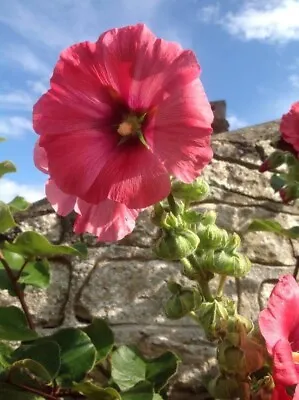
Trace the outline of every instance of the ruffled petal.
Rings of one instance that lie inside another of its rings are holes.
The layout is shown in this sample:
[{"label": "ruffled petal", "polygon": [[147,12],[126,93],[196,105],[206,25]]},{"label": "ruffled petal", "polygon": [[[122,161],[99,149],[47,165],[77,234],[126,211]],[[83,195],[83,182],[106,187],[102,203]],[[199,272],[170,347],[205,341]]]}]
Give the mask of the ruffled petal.
[{"label": "ruffled petal", "polygon": [[299,383],[299,376],[296,369],[292,356],[292,349],[290,344],[288,340],[281,339],[277,342],[273,349],[274,379],[281,384],[287,386],[293,385]]},{"label": "ruffled petal", "polygon": [[143,24],[138,24],[133,26],[128,26],[123,28],[110,30],[101,35],[97,43],[97,51],[110,74],[109,77],[112,85],[132,109],[146,109],[155,105],[172,91],[174,85],[178,85],[182,86],[190,82],[199,76],[200,68],[197,62],[195,55],[192,51],[184,51],[178,43],[170,42],[158,38]]},{"label": "ruffled petal", "polygon": [[292,106],[289,112],[288,113],[283,115],[282,118],[280,126],[280,130],[283,138],[287,143],[289,143],[293,146],[295,150],[299,151],[299,102],[295,102]]},{"label": "ruffled petal", "polygon": [[[86,131],[82,134],[78,133],[71,136],[66,134],[56,135],[46,135],[41,137],[40,142],[45,149],[48,157],[49,165],[49,173],[58,186],[64,192],[88,200],[86,194],[97,179],[100,171],[109,157],[112,153],[115,147],[114,143],[110,140],[109,135],[102,135],[95,130]],[[96,199],[95,203],[99,202]]]},{"label": "ruffled petal", "polygon": [[262,334],[266,341],[268,351],[271,355],[274,345],[281,339],[289,340],[290,335],[297,329],[299,328],[299,288],[298,284],[292,275],[284,275],[279,280],[272,292],[266,309],[261,312],[259,318],[259,326]]},{"label": "ruffled petal", "polygon": [[124,205],[110,200],[106,200],[96,205],[91,205],[79,199],[76,210],[79,214],[74,225],[74,231],[79,234],[80,233],[88,232],[97,236],[98,240],[107,242],[118,241],[130,233],[131,233],[135,226],[135,221],[138,215],[139,211],[134,209],[129,209]]},{"label": "ruffled petal", "polygon": [[42,172],[47,174],[48,172],[48,161],[46,152],[43,147],[40,146],[39,139],[35,143],[33,155],[34,161],[35,166]]},{"label": "ruffled petal", "polygon": [[276,385],[272,394],[271,400],[292,400],[292,397],[287,394],[286,389],[283,385]]},{"label": "ruffled petal", "polygon": [[170,173],[186,183],[190,182],[196,178],[207,164],[211,161],[213,154],[210,144],[210,139],[212,131],[211,124],[213,120],[213,114],[200,81],[197,80],[192,83],[183,87],[177,86],[177,90],[157,107],[153,116],[145,132],[146,140]]},{"label": "ruffled petal", "polygon": [[152,152],[143,145],[138,140],[133,143],[127,142],[119,146],[101,170],[89,191],[82,198],[90,203],[95,204],[105,199],[109,199],[123,204],[130,208],[134,208],[138,209],[147,207],[165,198],[170,192],[170,179],[168,174],[164,167]]},{"label": "ruffled petal", "polygon": [[75,196],[68,195],[63,192],[56,186],[55,182],[51,179],[49,179],[46,184],[45,190],[46,194],[48,200],[51,204],[56,213],[62,216],[65,216],[72,212],[75,206],[77,199]]}]

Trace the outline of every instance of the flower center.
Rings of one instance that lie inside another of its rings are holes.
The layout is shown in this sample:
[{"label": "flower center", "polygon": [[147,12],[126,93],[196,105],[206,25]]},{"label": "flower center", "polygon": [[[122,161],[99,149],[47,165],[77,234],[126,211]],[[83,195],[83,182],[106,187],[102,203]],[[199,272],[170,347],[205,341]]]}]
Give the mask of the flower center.
[{"label": "flower center", "polygon": [[125,137],[139,133],[141,130],[142,120],[143,122],[144,117],[139,117],[135,115],[129,115],[123,120],[125,121],[121,122],[117,130],[118,133],[123,137]]},{"label": "flower center", "polygon": [[292,352],[292,357],[295,364],[299,364],[299,353],[297,352]]}]

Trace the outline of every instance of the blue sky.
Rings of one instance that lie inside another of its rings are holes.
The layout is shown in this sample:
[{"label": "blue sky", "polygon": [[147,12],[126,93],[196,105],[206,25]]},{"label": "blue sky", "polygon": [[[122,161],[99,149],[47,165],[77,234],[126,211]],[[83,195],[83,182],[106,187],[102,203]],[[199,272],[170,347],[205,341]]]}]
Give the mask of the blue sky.
[{"label": "blue sky", "polygon": [[0,25],[0,135],[9,139],[1,146],[0,159],[11,159],[17,164],[18,172],[0,181],[0,199],[8,200],[18,193],[32,201],[42,197],[45,176],[35,169],[32,160],[32,150],[36,137],[31,127],[31,106],[47,88],[51,72],[61,50],[77,41],[96,40],[101,33],[109,28],[144,22],[160,37],[180,42],[185,47],[195,51],[202,67],[202,80],[210,100],[226,99],[227,103],[228,118],[233,129],[279,118],[299,96],[299,0],[91,0],[10,0],[1,2]]}]

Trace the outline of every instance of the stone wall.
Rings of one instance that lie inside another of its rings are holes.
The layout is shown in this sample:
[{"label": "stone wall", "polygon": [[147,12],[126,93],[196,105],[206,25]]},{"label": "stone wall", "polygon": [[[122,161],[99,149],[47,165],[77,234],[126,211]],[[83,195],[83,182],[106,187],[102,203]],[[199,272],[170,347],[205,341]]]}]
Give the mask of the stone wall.
[{"label": "stone wall", "polygon": [[[214,348],[203,337],[200,331],[189,318],[176,321],[168,321],[162,313],[162,304],[167,296],[166,281],[171,277],[180,277],[180,263],[159,261],[149,250],[158,230],[149,222],[148,213],[144,212],[140,217],[135,231],[117,244],[108,245],[99,243],[91,236],[83,236],[89,248],[89,259],[84,261],[59,258],[52,263],[53,273],[51,285],[46,292],[35,290],[27,291],[26,296],[38,327],[45,332],[61,326],[79,325],[89,322],[95,316],[108,318],[119,342],[136,343],[145,354],[156,355],[168,348],[175,350],[183,359],[172,399],[199,399],[200,383],[197,376],[213,362]],[[277,138],[278,121],[248,128],[234,132],[216,135],[213,139],[214,159],[204,173],[211,186],[211,195],[203,206],[217,211],[219,224],[227,229],[236,231],[242,235],[244,248],[253,263],[253,269],[245,279],[230,280],[226,290],[235,297],[241,311],[250,316],[256,316],[259,309],[263,306],[279,274],[295,272],[298,247],[289,240],[278,238],[272,234],[246,233],[246,228],[250,220],[255,217],[276,218],[287,227],[297,224],[299,209],[289,206],[283,206],[269,185],[269,174],[259,174],[258,166],[263,158],[272,151],[272,142]],[[45,199],[34,205],[20,221],[21,228],[33,228],[46,235],[55,243],[78,241],[71,231],[72,217],[62,219],[56,216]],[[0,304],[7,304],[11,302],[5,294],[1,294]]]}]

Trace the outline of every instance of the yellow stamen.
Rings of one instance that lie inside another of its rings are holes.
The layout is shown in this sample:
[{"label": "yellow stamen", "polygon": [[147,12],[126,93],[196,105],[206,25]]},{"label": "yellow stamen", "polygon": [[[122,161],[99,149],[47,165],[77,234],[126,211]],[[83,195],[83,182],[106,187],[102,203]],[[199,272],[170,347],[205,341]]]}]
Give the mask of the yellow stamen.
[{"label": "yellow stamen", "polygon": [[121,123],[118,128],[117,131],[121,136],[128,136],[132,134],[133,132],[133,128],[132,124],[126,121],[125,121]]},{"label": "yellow stamen", "polygon": [[295,364],[299,364],[299,353],[297,352],[292,352],[292,357]]}]

